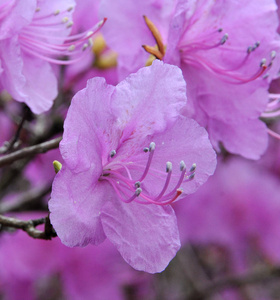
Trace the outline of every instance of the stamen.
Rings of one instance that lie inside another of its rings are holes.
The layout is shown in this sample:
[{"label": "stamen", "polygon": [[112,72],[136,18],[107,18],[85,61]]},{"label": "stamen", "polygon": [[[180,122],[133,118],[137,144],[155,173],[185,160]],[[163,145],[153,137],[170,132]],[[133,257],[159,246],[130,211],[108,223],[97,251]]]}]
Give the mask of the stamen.
[{"label": "stamen", "polygon": [[113,158],[116,154],[116,150],[112,150],[110,153],[110,157]]},{"label": "stamen", "polygon": [[142,182],[139,181],[135,182],[135,186],[136,188],[140,188],[141,187],[141,183]]},{"label": "stamen", "polygon": [[60,12],[60,10],[56,10],[54,13],[55,16],[59,14]]},{"label": "stamen", "polygon": [[62,23],[66,23],[70,20],[69,19],[68,17],[64,17],[63,19],[62,17]]},{"label": "stamen", "polygon": [[155,40],[158,47],[159,54],[160,52],[162,56],[163,57],[165,53],[164,45],[162,41],[162,37],[159,31],[155,25],[149,18],[144,15],[143,17],[145,22],[147,26],[151,32]]},{"label": "stamen", "polygon": [[228,38],[228,34],[226,33],[222,38],[220,42],[221,45],[225,44],[225,42],[226,42]]},{"label": "stamen", "polygon": [[140,181],[141,182],[146,176],[150,167],[154,152],[155,148],[155,143],[153,142],[151,142],[149,148],[149,152],[150,152],[147,164],[144,172],[142,176],[138,181]]},{"label": "stamen", "polygon": [[196,170],[196,163],[194,163],[190,169],[189,172],[192,172]]}]

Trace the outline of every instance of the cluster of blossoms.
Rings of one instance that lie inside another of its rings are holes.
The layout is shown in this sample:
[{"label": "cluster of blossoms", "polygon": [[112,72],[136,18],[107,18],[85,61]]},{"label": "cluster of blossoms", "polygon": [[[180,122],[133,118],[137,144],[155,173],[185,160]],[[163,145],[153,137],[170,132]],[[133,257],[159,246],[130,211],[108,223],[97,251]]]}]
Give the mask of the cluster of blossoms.
[{"label": "cluster of blossoms", "polygon": [[[260,160],[268,146],[269,134],[280,139],[276,121],[280,114],[280,95],[279,80],[280,58],[279,17],[275,0],[254,1],[216,0],[145,0],[135,3],[128,0],[10,0],[0,0],[0,164],[19,147],[30,146],[59,136],[63,133],[59,148],[4,170],[0,176],[12,179],[0,181],[0,214],[13,211],[19,206],[18,193],[30,190],[37,193],[35,209],[48,209],[51,225],[58,238],[43,251],[40,256],[36,256],[45,246],[32,240],[33,251],[22,275],[17,273],[16,289],[25,288],[24,292],[31,300],[34,281],[60,274],[60,288],[72,299],[90,299],[91,290],[84,283],[84,294],[79,292],[74,278],[67,273],[80,273],[81,281],[89,272],[77,257],[91,252],[102,260],[114,254],[103,245],[104,253],[89,245],[99,245],[107,239],[115,246],[125,261],[136,270],[152,273],[162,272],[177,253],[181,246],[191,244],[201,247],[214,244],[227,253],[233,273],[246,270],[251,266],[245,256],[256,253],[273,263],[278,263],[278,236],[280,204],[278,197],[279,170],[275,156],[276,147]],[[10,251],[17,239],[19,244],[27,243],[22,233],[12,240],[7,234],[0,235],[0,265],[5,263],[4,253],[11,253],[11,260],[17,260]],[[0,271],[0,287],[9,299],[17,299],[9,282],[18,264]],[[30,268],[33,263],[37,266],[46,251],[57,252],[46,269]],[[103,298],[115,293],[115,299],[123,299],[118,290],[127,280],[117,280],[112,276],[113,286]],[[31,115],[20,122],[18,118],[23,106],[16,102],[24,102]],[[106,265],[103,275],[115,272]],[[93,269],[98,262],[98,258],[89,261]],[[56,159],[59,163],[55,162],[56,177],[51,163]],[[47,289],[50,283],[47,279],[43,285]],[[101,275],[99,286],[104,283]],[[232,154],[242,156],[232,158]]]}]

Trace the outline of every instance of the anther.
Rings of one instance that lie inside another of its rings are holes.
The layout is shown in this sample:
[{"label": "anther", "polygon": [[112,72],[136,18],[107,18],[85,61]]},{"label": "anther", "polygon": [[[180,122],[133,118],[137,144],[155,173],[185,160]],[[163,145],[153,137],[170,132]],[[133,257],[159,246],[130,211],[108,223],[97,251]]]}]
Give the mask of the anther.
[{"label": "anther", "polygon": [[222,32],[223,30],[223,28],[219,28],[218,31],[218,32]]},{"label": "anther", "polygon": [[72,22],[74,21],[70,21],[67,25],[67,29],[68,28],[72,27],[74,23]]},{"label": "anther", "polygon": [[147,147],[146,147],[142,150],[146,153],[149,152],[149,148]]},{"label": "anther", "polygon": [[155,150],[155,146],[156,146],[154,142],[151,142],[149,148],[149,152],[151,152]]},{"label": "anther", "polygon": [[74,7],[72,6],[70,6],[67,10],[68,12],[72,11]]},{"label": "anther", "polygon": [[137,182],[136,181],[134,185],[135,187],[136,188],[140,188],[141,187],[141,183],[142,182],[138,181]]},{"label": "anther", "polygon": [[68,51],[70,51],[70,52],[75,50],[76,46],[75,48],[75,45],[72,45],[68,47]]},{"label": "anther", "polygon": [[113,149],[110,153],[110,157],[112,158],[116,155],[116,151],[114,150]]},{"label": "anther", "polygon": [[136,189],[135,194],[137,197],[141,194],[142,190],[140,187]]},{"label": "anther", "polygon": [[249,54],[253,51],[253,47],[251,46],[250,45],[247,49],[247,53]]},{"label": "anther", "polygon": [[222,38],[220,42],[221,46],[222,45],[226,42],[228,38],[228,34],[226,33]]},{"label": "anther", "polygon": [[87,48],[88,48],[89,45],[86,43],[85,43],[82,48],[82,52],[83,51]]},{"label": "anther", "polygon": [[181,160],[180,165],[180,171],[182,171],[186,170],[186,165],[183,160],[182,162]]},{"label": "anther", "polygon": [[42,9],[39,7],[37,7],[35,11],[36,12],[38,12]]},{"label": "anther", "polygon": [[194,163],[191,167],[189,171],[192,172],[196,170],[196,163]]},{"label": "anther", "polygon": [[188,180],[192,180],[195,176],[195,173],[193,173],[188,176]]},{"label": "anther", "polygon": [[55,16],[59,14],[60,12],[60,10],[56,10],[54,13]]},{"label": "anther", "polygon": [[62,17],[62,23],[66,23],[70,20],[69,19],[68,17],[64,17],[63,19]]},{"label": "anther", "polygon": [[276,51],[272,50],[274,51],[271,51],[270,56],[271,54],[271,59],[274,60],[276,56]]},{"label": "anther", "polygon": [[167,162],[166,165],[166,172],[168,173],[172,171],[172,163],[171,162]]},{"label": "anther", "polygon": [[263,58],[260,63],[260,67],[262,67],[262,68],[266,66],[266,58]]},{"label": "anther", "polygon": [[92,47],[94,43],[93,42],[92,38],[89,38],[88,40],[88,44],[91,48]]}]

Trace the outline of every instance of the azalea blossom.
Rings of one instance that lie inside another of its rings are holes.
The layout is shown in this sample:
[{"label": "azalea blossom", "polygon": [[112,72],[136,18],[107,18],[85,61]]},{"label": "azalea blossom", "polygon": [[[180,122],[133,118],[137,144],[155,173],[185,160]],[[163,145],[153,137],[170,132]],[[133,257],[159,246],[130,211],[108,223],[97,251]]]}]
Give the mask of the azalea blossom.
[{"label": "azalea blossom", "polygon": [[219,161],[217,169],[215,173],[201,189],[195,194],[190,196],[189,201],[183,201],[176,203],[175,209],[178,217],[178,223],[181,236],[182,244],[191,243],[197,245],[214,245],[222,247],[229,253],[229,260],[228,267],[236,272],[243,272],[249,268],[253,262],[253,257],[263,257],[267,261],[271,263],[279,263],[280,259],[280,227],[279,178],[267,170],[264,165],[260,165],[250,161],[235,157],[224,161]]},{"label": "azalea blossom", "polygon": [[62,168],[55,178],[49,207],[51,221],[62,243],[70,247],[91,244],[100,244],[107,237],[117,248],[125,260],[136,269],[153,273],[162,271],[180,248],[180,244],[175,214],[170,204],[175,201],[195,191],[213,173],[216,163],[216,156],[208,139],[206,131],[193,120],[181,116],[179,112],[186,102],[186,86],[180,70],[176,67],[155,61],[151,67],[143,68],[120,83],[116,87],[109,85],[101,78],[94,78],[88,81],[87,87],[74,96],[65,121],[63,139],[59,147],[64,160]]},{"label": "azalea blossom", "polygon": [[129,4],[127,0],[103,0],[101,4],[101,17],[106,13],[110,21],[109,26],[103,30],[108,45],[118,52],[119,73],[121,77],[132,71],[136,70],[156,58],[179,66],[182,70],[188,86],[188,103],[184,109],[184,114],[193,118],[206,128],[214,148],[220,149],[221,144],[230,152],[252,159],[258,159],[264,152],[267,146],[267,130],[265,124],[258,119],[266,108],[269,83],[277,74],[279,67],[279,37],[277,33],[278,19],[276,11],[277,7],[274,0],[257,1],[221,1],[207,0],[189,1],[185,0],[175,1],[152,1],[146,0],[133,5]]},{"label": "azalea blossom", "polygon": [[101,26],[102,22],[86,31],[76,35],[69,36],[73,24],[72,15],[75,4],[75,0],[54,1],[56,0],[32,0],[24,1],[20,0],[8,1],[4,0],[0,2],[0,53],[1,69],[0,78],[2,86],[18,101],[26,103],[34,113],[41,113],[48,110],[51,106],[57,94],[57,80],[50,64],[69,64],[81,59],[84,50],[90,46],[91,42],[90,38],[97,29]]},{"label": "azalea blossom", "polygon": [[[45,298],[46,294],[51,299],[92,300],[92,299],[101,300],[107,299],[118,300],[126,299],[125,294],[124,286],[129,286],[134,289],[136,293],[139,297],[146,296],[140,288],[144,288],[149,294],[152,278],[147,274],[140,274],[124,263],[119,254],[112,244],[108,241],[103,243],[100,247],[70,248],[63,245],[58,238],[49,241],[32,239],[24,231],[19,231],[11,233],[2,232],[0,238],[0,291],[2,299],[15,300],[33,300]],[[40,218],[46,215],[47,213],[37,212],[27,213],[14,213],[13,217],[25,220]],[[22,249],[28,249],[28,251],[22,251]]]}]

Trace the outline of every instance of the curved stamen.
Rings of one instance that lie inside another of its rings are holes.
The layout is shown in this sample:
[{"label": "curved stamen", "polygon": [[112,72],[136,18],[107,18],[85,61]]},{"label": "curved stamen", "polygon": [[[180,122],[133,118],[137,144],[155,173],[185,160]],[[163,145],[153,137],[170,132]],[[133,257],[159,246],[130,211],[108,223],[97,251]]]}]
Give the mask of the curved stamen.
[{"label": "curved stamen", "polygon": [[139,180],[137,181],[143,181],[143,180],[146,176],[148,173],[151,163],[154,153],[155,147],[156,146],[154,142],[151,142],[150,146],[149,147],[149,156],[147,164],[143,174]]}]

